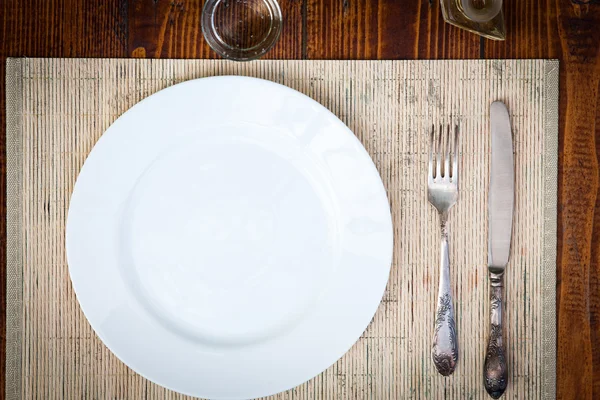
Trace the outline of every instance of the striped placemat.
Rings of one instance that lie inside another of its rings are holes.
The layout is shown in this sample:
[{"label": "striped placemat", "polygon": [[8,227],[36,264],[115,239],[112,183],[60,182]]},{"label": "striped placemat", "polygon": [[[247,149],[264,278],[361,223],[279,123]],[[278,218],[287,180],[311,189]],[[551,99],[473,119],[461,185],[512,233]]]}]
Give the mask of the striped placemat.
[{"label": "striped placemat", "polygon": [[[235,74],[264,78],[295,88],[325,105],[352,129],[373,158],[385,184],[392,209],[395,238],[393,265],[388,286],[379,310],[363,336],[344,357],[316,378],[274,398],[283,399],[393,399],[406,398],[487,399],[482,383],[482,370],[488,330],[487,201],[490,141],[488,125],[489,103],[502,99],[510,110],[514,136],[516,185],[515,222],[511,260],[506,272],[506,334],[510,381],[505,398],[523,399],[554,398],[555,389],[555,310],[557,147],[558,113],[558,62],[546,60],[474,61],[262,61],[243,63],[213,60],[26,59],[9,59],[7,63],[7,362],[7,399],[167,399],[184,398],[141,377],[122,364],[97,338],[79,307],[69,279],[65,253],[65,224],[70,195],[80,167],[103,131],[121,114],[146,96],[180,81],[207,76]],[[459,123],[462,131],[460,198],[449,219],[451,272],[460,347],[459,365],[453,376],[445,378],[437,374],[429,358],[438,280],[438,217],[427,201],[426,176],[429,126],[442,122]]]}]

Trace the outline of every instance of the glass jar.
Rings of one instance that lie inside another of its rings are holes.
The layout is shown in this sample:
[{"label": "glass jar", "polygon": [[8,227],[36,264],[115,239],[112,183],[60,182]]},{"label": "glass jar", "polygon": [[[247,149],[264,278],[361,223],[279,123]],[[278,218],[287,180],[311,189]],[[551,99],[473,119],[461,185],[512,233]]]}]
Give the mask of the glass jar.
[{"label": "glass jar", "polygon": [[440,0],[442,12],[445,21],[451,24],[488,38],[496,40],[505,40],[506,33],[502,9],[502,0]]},{"label": "glass jar", "polygon": [[202,20],[202,30],[206,40],[213,50],[222,57],[238,61],[248,61],[261,57],[273,47],[279,38],[282,27],[282,14],[277,0],[207,0],[203,9]]}]

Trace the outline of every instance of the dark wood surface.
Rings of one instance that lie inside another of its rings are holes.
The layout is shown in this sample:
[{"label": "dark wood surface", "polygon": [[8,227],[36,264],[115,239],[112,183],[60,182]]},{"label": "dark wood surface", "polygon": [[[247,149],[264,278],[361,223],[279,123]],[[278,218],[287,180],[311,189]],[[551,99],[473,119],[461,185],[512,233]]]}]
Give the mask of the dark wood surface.
[{"label": "dark wood surface", "polygon": [[[366,0],[280,0],[285,23],[280,41],[266,58],[313,59],[405,59],[560,58],[560,108],[557,288],[558,340],[557,367],[558,397],[562,399],[585,399],[600,398],[600,205],[598,167],[600,140],[600,0],[505,0],[504,8],[507,25],[507,41],[494,43],[443,23],[437,0]],[[202,1],[122,0],[0,0],[0,169],[3,177],[0,182],[0,393],[4,394],[6,247],[5,213],[6,207],[5,174],[5,60],[6,56],[59,57],[214,58],[214,54],[203,40],[200,25]]]}]

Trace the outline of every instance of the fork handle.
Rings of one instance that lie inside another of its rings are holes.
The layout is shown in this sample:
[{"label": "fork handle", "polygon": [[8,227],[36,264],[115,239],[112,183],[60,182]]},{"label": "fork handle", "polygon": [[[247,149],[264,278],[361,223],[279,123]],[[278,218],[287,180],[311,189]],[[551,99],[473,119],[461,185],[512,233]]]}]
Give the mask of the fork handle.
[{"label": "fork handle", "polygon": [[448,376],[454,372],[458,358],[458,346],[450,285],[448,237],[446,225],[446,218],[442,214],[442,235],[441,239],[440,276],[438,298],[432,349],[432,356],[433,362],[436,368],[441,375]]},{"label": "fork handle", "polygon": [[491,326],[490,333],[484,365],[484,384],[487,391],[492,398],[497,399],[503,394],[507,386],[508,379],[507,366],[503,336],[502,312],[503,310],[503,279],[502,274],[491,273],[490,276],[491,291],[490,296],[490,306]]}]

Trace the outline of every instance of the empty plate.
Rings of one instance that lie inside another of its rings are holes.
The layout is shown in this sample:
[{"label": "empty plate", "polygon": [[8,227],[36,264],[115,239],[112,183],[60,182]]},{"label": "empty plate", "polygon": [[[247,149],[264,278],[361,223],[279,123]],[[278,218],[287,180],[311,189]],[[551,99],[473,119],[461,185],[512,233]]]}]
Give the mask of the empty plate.
[{"label": "empty plate", "polygon": [[119,359],[144,377],[181,393],[214,399],[244,399],[264,396],[289,389],[317,375],[341,357],[363,333],[378,307],[389,276],[393,238],[390,211],[383,184],[367,152],[348,128],[328,110],[305,95],[284,86],[259,79],[229,76],[199,79],[172,86],[140,102],[116,120],[97,143],[82,168],[72,196],[67,223],[67,254],[72,282],[83,312],[100,338]]}]

